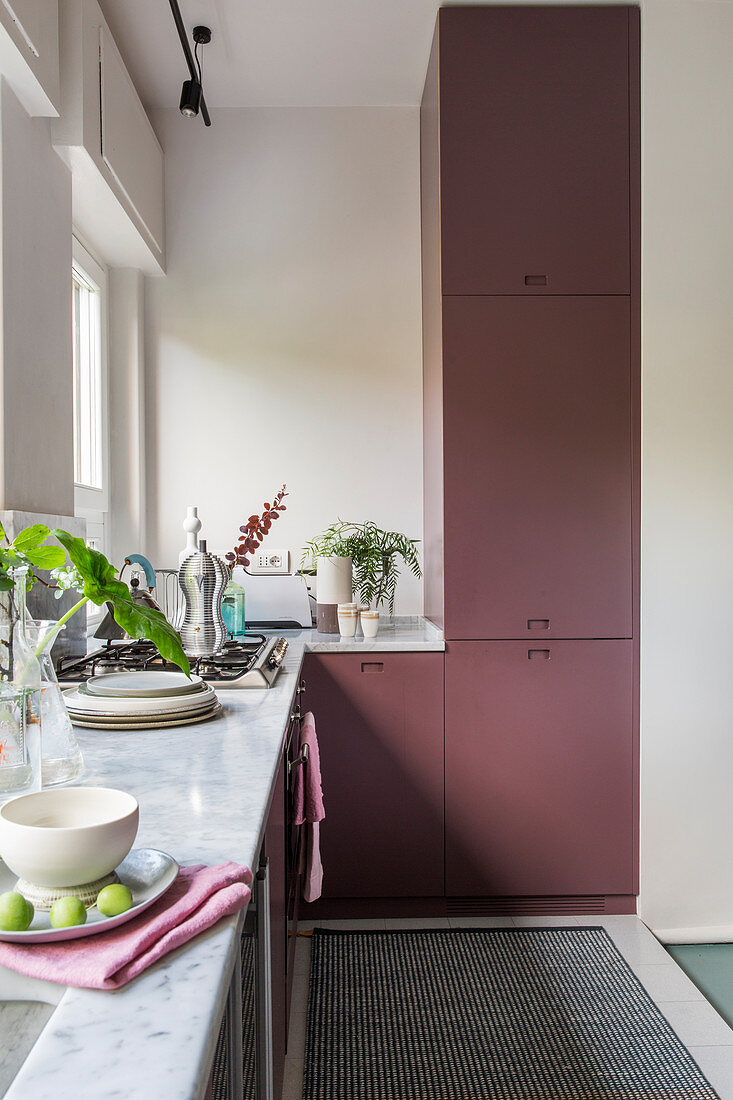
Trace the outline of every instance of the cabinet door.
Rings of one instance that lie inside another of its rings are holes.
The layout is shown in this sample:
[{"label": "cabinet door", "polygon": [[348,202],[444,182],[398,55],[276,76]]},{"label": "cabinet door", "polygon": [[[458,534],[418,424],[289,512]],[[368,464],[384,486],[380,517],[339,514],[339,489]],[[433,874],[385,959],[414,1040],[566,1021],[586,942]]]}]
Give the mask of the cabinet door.
[{"label": "cabinet door", "polygon": [[324,897],[402,897],[442,896],[444,889],[443,835],[443,653],[381,653],[367,652],[360,654],[307,655],[304,671],[308,692],[308,704],[316,718],[320,750],[326,816],[319,831],[324,872]]},{"label": "cabinet door", "polygon": [[489,298],[444,298],[445,637],[456,639],[544,637],[588,638],[632,635],[632,499],[630,301],[623,297],[565,297],[524,299],[509,296]]},{"label": "cabinet door", "polygon": [[518,642],[450,643],[446,658],[446,891],[449,896],[595,895],[635,893],[632,692],[632,641],[556,641],[541,647]]},{"label": "cabinet door", "polygon": [[486,6],[442,8],[439,16],[443,292],[449,294],[516,294],[629,293],[630,266],[629,165],[629,21],[639,14],[626,7],[590,7]]}]

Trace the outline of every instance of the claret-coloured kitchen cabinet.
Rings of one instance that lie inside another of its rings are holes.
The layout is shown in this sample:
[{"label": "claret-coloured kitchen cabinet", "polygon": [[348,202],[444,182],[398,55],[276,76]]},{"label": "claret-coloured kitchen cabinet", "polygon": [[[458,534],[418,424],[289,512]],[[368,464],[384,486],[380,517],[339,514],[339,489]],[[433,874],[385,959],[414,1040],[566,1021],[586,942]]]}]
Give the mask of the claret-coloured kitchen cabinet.
[{"label": "claret-coloured kitchen cabinet", "polygon": [[303,673],[307,688],[307,704],[316,716],[321,759],[326,817],[321,827],[321,849],[324,872],[323,900],[320,911],[334,899],[355,899],[440,897],[444,895],[443,746],[443,654],[438,652],[368,652],[361,653],[306,654]]},{"label": "claret-coloured kitchen cabinet", "polygon": [[451,642],[446,677],[446,810],[446,891],[449,896],[494,895],[519,898],[549,895],[625,898],[637,891],[633,791],[634,751],[632,700],[633,645],[629,640],[591,641],[560,641],[541,643],[518,641]]},{"label": "claret-coloured kitchen cabinet", "polygon": [[639,10],[633,6],[464,5],[440,9],[421,107],[421,185],[423,282],[425,615],[443,627],[446,639],[446,892],[448,899],[491,899],[509,911],[540,897],[544,908],[631,910],[637,889],[640,317]]},{"label": "claret-coloured kitchen cabinet", "polygon": [[630,74],[638,33],[638,11],[627,6],[448,6],[440,10],[433,66],[437,69],[440,110],[440,166],[443,294],[483,294],[630,294]]},{"label": "claret-coloured kitchen cabinet", "polygon": [[512,296],[445,297],[443,305],[444,565],[446,636],[459,639],[545,637],[584,638],[630,637],[632,633],[632,442],[630,428],[632,380],[630,302],[626,296],[562,296],[528,299]]}]

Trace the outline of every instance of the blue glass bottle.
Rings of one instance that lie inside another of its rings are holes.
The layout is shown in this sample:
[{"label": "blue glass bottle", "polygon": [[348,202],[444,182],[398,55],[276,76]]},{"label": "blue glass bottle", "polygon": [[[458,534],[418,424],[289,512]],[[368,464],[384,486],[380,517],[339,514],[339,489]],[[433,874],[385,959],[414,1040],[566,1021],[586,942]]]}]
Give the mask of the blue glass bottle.
[{"label": "blue glass bottle", "polygon": [[230,579],[222,598],[221,611],[228,637],[235,639],[244,635],[246,631],[245,610],[245,590],[238,584]]}]

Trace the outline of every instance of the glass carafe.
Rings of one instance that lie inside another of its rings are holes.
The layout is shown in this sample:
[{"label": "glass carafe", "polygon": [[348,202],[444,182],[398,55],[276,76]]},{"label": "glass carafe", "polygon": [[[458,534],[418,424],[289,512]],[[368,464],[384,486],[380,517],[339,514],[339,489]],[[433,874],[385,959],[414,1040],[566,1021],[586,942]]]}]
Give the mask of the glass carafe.
[{"label": "glass carafe", "polygon": [[77,742],[75,733],[55,671],[51,655],[52,646],[65,626],[49,620],[28,621],[27,634],[40,665],[40,697],[42,740],[42,785],[46,787],[58,785],[76,780],[83,774],[84,768],[83,758]]},{"label": "glass carafe", "polygon": [[14,609],[17,616],[13,626],[12,647],[12,679],[0,685],[0,802],[18,794],[41,790],[41,714],[40,691],[41,679],[40,664],[34,653],[27,636],[28,620],[26,601],[28,568],[21,567],[13,570],[14,590]]}]

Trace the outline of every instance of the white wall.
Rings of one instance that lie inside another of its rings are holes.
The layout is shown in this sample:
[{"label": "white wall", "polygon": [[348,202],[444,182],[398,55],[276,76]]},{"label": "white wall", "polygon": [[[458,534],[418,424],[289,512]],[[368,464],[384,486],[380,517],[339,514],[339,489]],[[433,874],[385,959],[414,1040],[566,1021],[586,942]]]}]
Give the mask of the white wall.
[{"label": "white wall", "polygon": [[[418,113],[417,108],[218,109],[211,130],[172,111],[154,112],[153,120],[166,154],[168,276],[146,280],[148,550],[157,566],[170,566],[184,542],[181,526],[187,504],[198,504],[210,550],[224,553],[233,545],[240,524],[286,481],[288,510],[269,537],[269,546],[297,550],[336,517],[373,521],[421,538],[421,353]],[[398,611],[411,614],[421,609],[421,585],[405,578],[398,592]]]},{"label": "white wall", "polygon": [[110,465],[109,552],[111,561],[120,564],[126,555],[138,550],[145,544],[145,495],[144,320],[144,281],[140,270],[112,267],[109,271],[109,349]]},{"label": "white wall", "polygon": [[0,195],[0,236],[2,259],[0,317],[2,337],[2,388],[0,508],[73,516],[72,380],[70,282],[71,260],[71,175],[51,146],[49,120],[29,117],[4,80],[0,89],[1,178]]},{"label": "white wall", "polygon": [[647,0],[643,10],[644,237],[643,242],[643,386],[641,914],[650,926],[672,940],[733,938],[733,875],[730,868],[733,827],[733,679],[730,637],[733,608],[733,309],[731,282],[733,247],[733,5],[697,0]]}]

